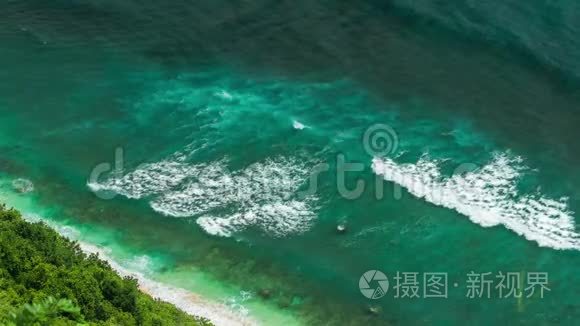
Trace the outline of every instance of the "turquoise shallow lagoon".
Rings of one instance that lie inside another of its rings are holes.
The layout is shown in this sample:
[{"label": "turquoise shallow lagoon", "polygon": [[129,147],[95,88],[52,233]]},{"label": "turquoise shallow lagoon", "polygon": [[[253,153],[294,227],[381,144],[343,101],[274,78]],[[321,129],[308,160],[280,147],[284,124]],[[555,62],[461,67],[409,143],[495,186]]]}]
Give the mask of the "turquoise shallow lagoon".
[{"label": "turquoise shallow lagoon", "polygon": [[[127,1],[7,1],[0,15],[0,200],[21,209],[31,219],[43,219],[65,234],[95,248],[128,273],[137,273],[168,300],[187,305],[201,304],[182,293],[196,294],[241,318],[265,324],[346,325],[428,325],[509,323],[538,325],[573,324],[580,316],[577,269],[580,259],[580,231],[577,226],[580,152],[578,145],[580,56],[578,8],[572,1],[550,6],[538,1],[494,7],[470,2],[462,6],[420,5],[405,1],[345,3],[335,1],[253,2],[203,1],[143,2]],[[540,272],[550,276],[544,296],[500,298],[495,287],[499,272],[520,274],[522,291],[528,273]],[[359,291],[359,278],[368,270],[380,270],[389,277],[391,287],[383,298],[371,301]],[[434,272],[448,273],[448,298],[425,298],[423,274]],[[396,298],[396,272],[418,272],[419,298]],[[489,297],[469,298],[468,273],[488,273],[495,279]],[[32,192],[19,192],[23,178],[34,184]]]}]

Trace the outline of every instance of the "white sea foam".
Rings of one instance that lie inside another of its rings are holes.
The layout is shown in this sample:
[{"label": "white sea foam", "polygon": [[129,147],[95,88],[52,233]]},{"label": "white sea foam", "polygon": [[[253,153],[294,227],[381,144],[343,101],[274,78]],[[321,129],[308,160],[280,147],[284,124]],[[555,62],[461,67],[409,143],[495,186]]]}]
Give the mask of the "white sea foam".
[{"label": "white sea foam", "polygon": [[139,255],[141,256],[136,256],[128,260],[125,264],[130,270],[135,271],[141,272],[146,274],[150,272],[151,271],[152,261],[151,257],[147,255]]},{"label": "white sea foam", "polygon": [[28,222],[33,223],[43,222],[52,228],[61,235],[65,237],[74,240],[79,238],[80,232],[76,229],[70,226],[63,225],[57,224],[51,221],[49,221],[37,214],[27,213],[22,215],[23,219]]},{"label": "white sea foam", "polygon": [[512,157],[508,154],[497,154],[490,163],[474,171],[449,177],[443,177],[438,166],[438,161],[422,158],[415,164],[399,164],[388,158],[374,158],[372,166],[375,173],[405,188],[413,195],[437,205],[452,209],[470,218],[470,220],[484,227],[502,225],[522,236],[543,246],[558,249],[580,249],[580,234],[576,233],[573,213],[569,209],[566,198],[555,200],[538,193],[532,194],[520,194],[517,188],[517,184],[526,168],[521,159]]},{"label": "white sea foam", "polygon": [[117,177],[113,177],[102,183],[92,182],[88,184],[89,188],[94,192],[103,191],[111,191],[132,199],[137,199],[163,192],[177,186],[185,179],[200,172],[201,165],[190,165],[177,161],[162,161],[157,163],[145,164],[134,171],[123,176]]},{"label": "white sea foam", "polygon": [[315,216],[306,203],[298,201],[292,201],[288,202],[280,202],[273,204],[257,205],[247,208],[242,212],[237,212],[224,217],[212,215],[205,215],[198,218],[197,223],[210,234],[214,235],[227,237],[250,226],[257,226],[269,234],[274,236],[281,237],[291,234],[301,233],[307,230]]},{"label": "white sea foam", "polygon": [[34,185],[31,180],[20,178],[12,181],[12,185],[13,189],[20,193],[28,193],[34,191]]},{"label": "white sea foam", "polygon": [[215,96],[216,96],[222,99],[227,100],[229,101],[233,99],[233,95],[232,95],[228,92],[225,90],[221,90],[217,92],[216,91]]},{"label": "white sea foam", "polygon": [[249,314],[249,311],[247,307],[246,309],[245,303],[249,300],[251,300],[254,296],[252,292],[244,291],[240,291],[240,292],[239,296],[233,296],[226,299],[225,299],[223,303],[231,309],[244,316]]},{"label": "white sea foam", "polygon": [[226,237],[249,227],[254,226],[273,236],[281,236],[300,233],[308,229],[315,216],[313,209],[314,198],[297,198],[296,193],[300,186],[307,180],[308,172],[304,164],[294,159],[278,158],[255,163],[241,170],[231,171],[223,160],[207,164],[187,164],[181,160],[165,161],[145,165],[126,175],[118,178],[112,178],[101,183],[91,183],[87,185],[94,191],[112,191],[132,199],[149,198],[151,207],[156,211],[168,216],[179,217],[196,217],[199,225],[209,234]]},{"label": "white sea foam", "polygon": [[300,122],[295,120],[293,122],[293,128],[297,130],[302,130],[306,128],[306,126]]},{"label": "white sea foam", "polygon": [[213,235],[227,236],[251,226],[255,226],[274,236],[282,236],[307,230],[311,222],[315,217],[312,206],[313,198],[297,199],[294,195],[306,178],[307,171],[303,165],[292,160],[278,159],[253,164],[240,171],[229,171],[225,165],[220,162],[209,165],[182,189],[168,192],[152,201],[151,205],[155,210],[167,215],[178,217],[198,216],[197,223],[207,232]]}]

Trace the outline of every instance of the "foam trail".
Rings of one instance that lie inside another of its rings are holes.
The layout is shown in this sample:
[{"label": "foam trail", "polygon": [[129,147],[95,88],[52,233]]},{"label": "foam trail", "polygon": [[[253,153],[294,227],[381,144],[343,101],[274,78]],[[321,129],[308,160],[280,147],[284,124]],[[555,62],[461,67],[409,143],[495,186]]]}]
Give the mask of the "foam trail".
[{"label": "foam trail", "polygon": [[93,192],[106,191],[111,191],[132,199],[137,199],[163,192],[177,186],[184,180],[199,173],[202,165],[190,165],[177,161],[162,161],[157,163],[145,164],[132,172],[119,178],[111,178],[102,183],[93,182],[89,182],[88,186]]},{"label": "foam trail", "polygon": [[230,101],[234,99],[233,95],[232,95],[228,92],[225,90],[220,90],[220,91],[215,93],[215,97],[216,96],[219,98]]},{"label": "foam trail", "polygon": [[279,237],[306,231],[315,217],[312,206],[313,198],[295,198],[294,194],[306,178],[307,169],[295,160],[278,158],[255,163],[240,171],[229,171],[223,163],[217,162],[209,165],[183,188],[165,193],[151,202],[151,208],[163,214],[176,217],[197,217],[197,222],[208,234],[227,237],[250,226],[256,226],[270,235]]},{"label": "foam trail", "polygon": [[254,163],[239,171],[230,171],[224,161],[217,161],[206,164],[189,164],[179,160],[168,160],[144,165],[136,170],[119,178],[112,178],[100,183],[88,183],[88,187],[94,192],[111,191],[132,199],[147,198],[151,207],[156,211],[167,216],[178,217],[195,217],[198,223],[207,233],[218,236],[228,237],[251,226],[255,226],[272,236],[281,237],[306,231],[315,217],[314,204],[317,199],[313,196],[306,198],[299,198],[296,194],[300,186],[307,180],[308,172],[305,164],[296,159],[280,157]]},{"label": "foam trail", "polygon": [[388,158],[374,158],[372,166],[375,173],[407,189],[411,194],[434,204],[454,210],[470,218],[470,220],[484,227],[502,225],[531,241],[535,241],[541,246],[557,249],[571,249],[580,250],[580,234],[576,233],[573,214],[568,207],[566,198],[555,200],[539,194],[519,194],[517,187],[517,183],[525,169],[520,158],[514,158],[506,154],[496,154],[490,163],[475,171],[446,178],[442,176],[437,162],[423,157],[415,164],[399,164]]},{"label": "foam trail", "polygon": [[293,128],[297,130],[302,130],[306,128],[306,126],[300,122],[295,120],[294,122],[293,120]]}]

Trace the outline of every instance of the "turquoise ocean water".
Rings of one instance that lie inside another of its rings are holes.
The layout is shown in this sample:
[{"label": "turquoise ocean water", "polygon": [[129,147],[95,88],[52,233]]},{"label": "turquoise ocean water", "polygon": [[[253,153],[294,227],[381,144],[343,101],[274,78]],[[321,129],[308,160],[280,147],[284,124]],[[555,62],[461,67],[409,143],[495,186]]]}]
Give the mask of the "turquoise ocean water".
[{"label": "turquoise ocean water", "polygon": [[[177,288],[195,293],[263,324],[354,325],[547,324],[573,324],[580,316],[578,267],[580,263],[580,229],[575,225],[579,208],[580,118],[580,7],[575,1],[448,1],[251,1],[3,1],[0,21],[0,200],[21,209],[29,218],[46,220],[64,233],[97,249],[122,268],[152,282],[148,289],[182,306],[190,302]],[[468,298],[468,273],[517,273],[524,279],[529,272],[548,272],[550,290],[542,297],[500,298],[493,288],[490,298]],[[422,287],[424,273],[443,272],[448,274],[448,298],[394,298],[396,272],[417,272]],[[392,286],[383,298],[369,301],[359,290],[359,278],[368,270],[383,270]],[[34,191],[18,193],[23,179],[33,182]],[[355,189],[357,182],[366,185],[360,195],[345,194],[344,189]],[[345,173],[343,161],[356,171]]]}]

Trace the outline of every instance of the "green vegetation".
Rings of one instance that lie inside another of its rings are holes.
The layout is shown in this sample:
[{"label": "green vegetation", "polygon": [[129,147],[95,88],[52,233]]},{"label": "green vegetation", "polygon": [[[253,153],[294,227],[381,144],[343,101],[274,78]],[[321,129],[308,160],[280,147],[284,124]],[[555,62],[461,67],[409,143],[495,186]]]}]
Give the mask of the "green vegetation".
[{"label": "green vegetation", "polygon": [[208,321],[191,317],[169,304],[154,299],[138,290],[137,280],[130,278],[122,278],[114,272],[110,266],[95,255],[84,255],[78,244],[63,237],[42,223],[29,223],[23,220],[19,212],[0,204],[0,325],[211,325]]}]

